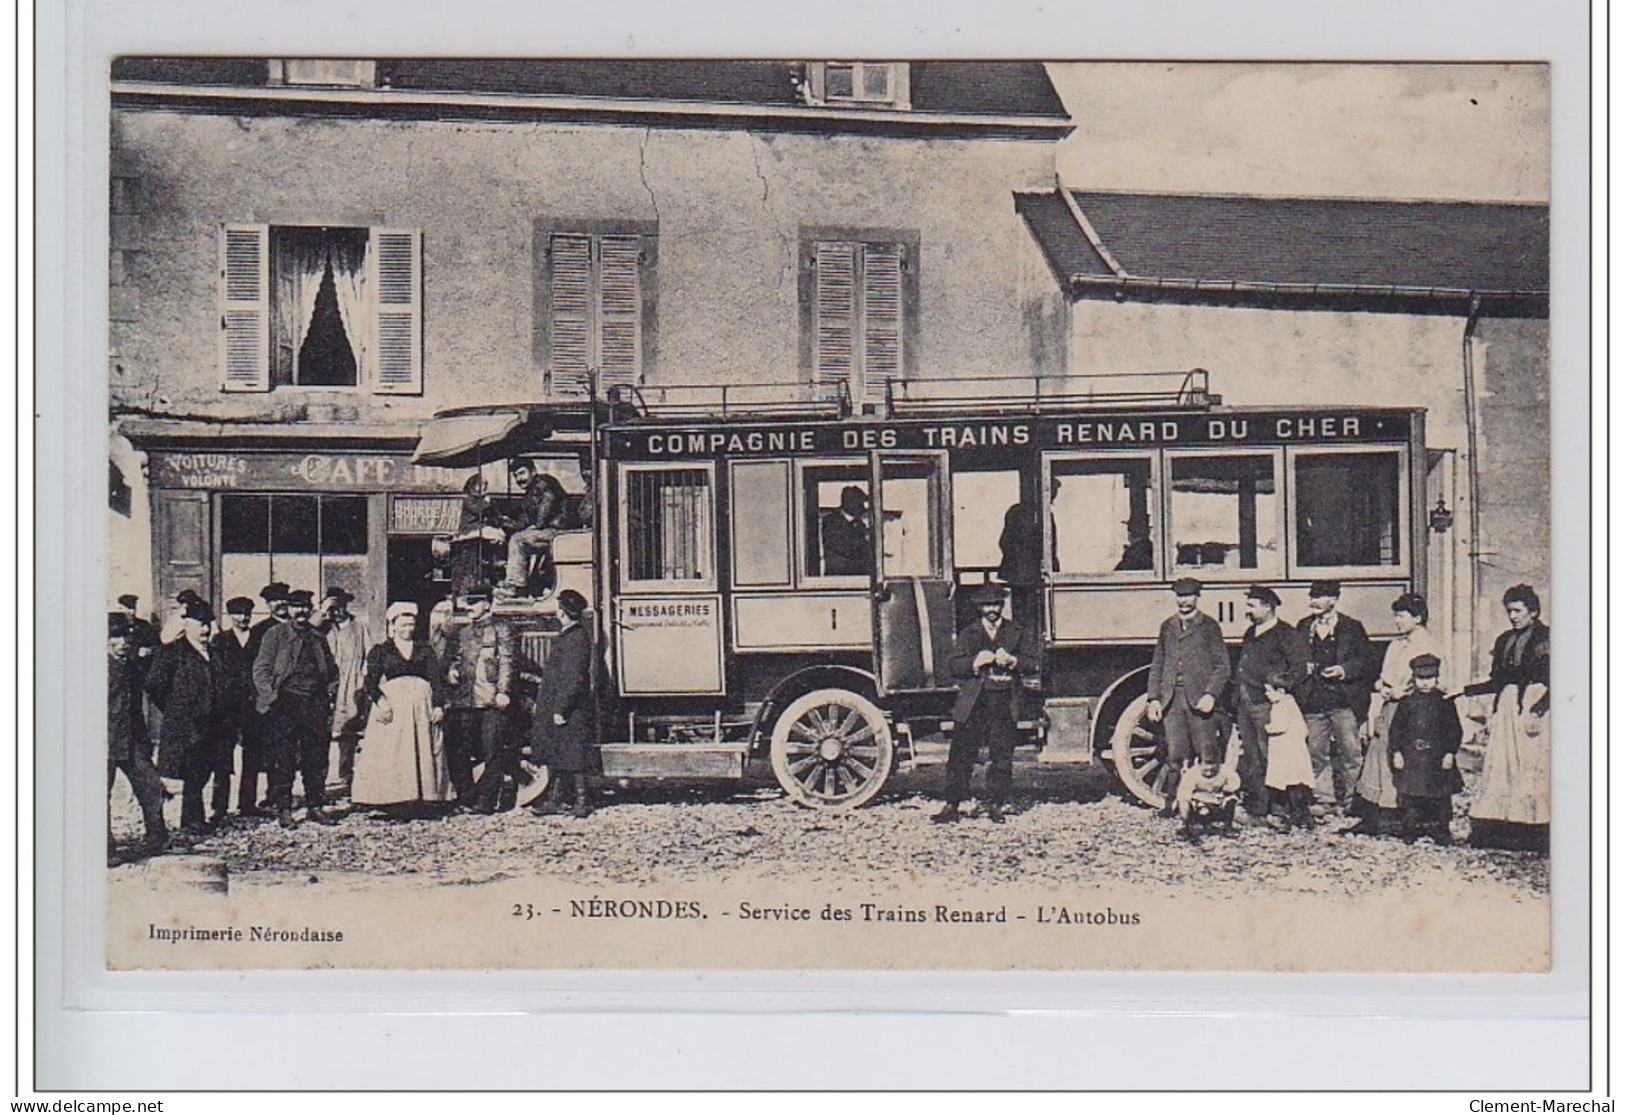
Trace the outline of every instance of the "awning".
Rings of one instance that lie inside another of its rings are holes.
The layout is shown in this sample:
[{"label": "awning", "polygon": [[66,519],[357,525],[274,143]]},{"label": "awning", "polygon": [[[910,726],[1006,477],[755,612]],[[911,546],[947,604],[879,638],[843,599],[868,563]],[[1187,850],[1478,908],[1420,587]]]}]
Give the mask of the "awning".
[{"label": "awning", "polygon": [[514,408],[483,413],[451,415],[434,418],[420,426],[420,440],[412,458],[415,462],[453,468],[471,467],[504,457],[506,453],[506,440],[526,420],[522,409]]}]

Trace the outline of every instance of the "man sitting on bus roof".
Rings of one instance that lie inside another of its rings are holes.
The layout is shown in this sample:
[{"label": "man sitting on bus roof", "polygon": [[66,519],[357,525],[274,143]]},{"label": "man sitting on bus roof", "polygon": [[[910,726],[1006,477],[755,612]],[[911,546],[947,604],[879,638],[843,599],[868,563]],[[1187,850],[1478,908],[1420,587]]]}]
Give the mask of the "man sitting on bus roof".
[{"label": "man sitting on bus roof", "polygon": [[507,525],[512,532],[509,537],[505,580],[496,590],[497,596],[510,598],[524,595],[528,591],[532,561],[539,558],[545,561],[550,553],[553,540],[559,533],[567,504],[567,494],[558,480],[550,474],[538,471],[532,461],[516,457],[509,464],[511,478],[523,493],[518,513],[507,518]]}]

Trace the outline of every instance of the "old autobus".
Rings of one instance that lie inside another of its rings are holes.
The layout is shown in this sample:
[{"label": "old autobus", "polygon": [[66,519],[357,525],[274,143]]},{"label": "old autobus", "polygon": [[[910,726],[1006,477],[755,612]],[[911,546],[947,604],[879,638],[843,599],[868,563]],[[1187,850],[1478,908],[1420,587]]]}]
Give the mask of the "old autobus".
[{"label": "old autobus", "polygon": [[1302,616],[1311,579],[1340,579],[1343,609],[1377,632],[1390,631],[1390,603],[1400,591],[1425,591],[1427,520],[1424,412],[1408,408],[1226,408],[1200,371],[1172,375],[894,382],[881,405],[855,410],[842,395],[789,397],[786,387],[623,391],[591,404],[469,408],[444,413],[424,428],[419,461],[474,468],[521,454],[562,478],[588,509],[554,544],[547,586],[500,608],[523,630],[527,657],[545,660],[557,591],[573,586],[589,598],[603,662],[596,693],[603,774],[614,779],[743,779],[752,759],[765,755],[785,793],[807,806],[844,809],[870,800],[897,766],[941,758],[955,686],[948,664],[955,631],[969,619],[968,588],[1008,582],[1015,616],[1041,631],[1044,652],[1024,754],[1044,763],[1110,762],[1134,797],[1159,802],[1164,760],[1158,728],[1143,717],[1145,679],[1160,621],[1172,612],[1171,581],[1189,575],[1206,584],[1202,604],[1234,644],[1245,630],[1244,590],[1257,581],[1276,588],[1288,619]]}]

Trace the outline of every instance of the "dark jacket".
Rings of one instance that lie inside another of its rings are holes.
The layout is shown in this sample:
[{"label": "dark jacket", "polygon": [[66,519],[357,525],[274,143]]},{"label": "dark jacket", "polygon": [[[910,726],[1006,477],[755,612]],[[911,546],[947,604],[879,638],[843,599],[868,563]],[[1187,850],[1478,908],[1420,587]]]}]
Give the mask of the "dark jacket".
[{"label": "dark jacket", "polygon": [[258,651],[253,669],[257,711],[266,713],[284,691],[310,696],[324,696],[330,700],[337,681],[337,669],[325,638],[309,624],[290,622],[275,627],[268,631]]},{"label": "dark jacket", "polygon": [[[1324,713],[1340,709],[1351,709],[1364,717],[1372,687],[1380,665],[1363,625],[1358,620],[1339,612],[1331,639],[1317,639],[1314,634],[1315,615],[1306,616],[1298,625],[1307,658],[1306,670],[1295,696],[1304,714]],[[1346,674],[1342,681],[1320,678],[1320,671],[1334,665],[1341,666]]]},{"label": "dark jacket", "polygon": [[1147,696],[1166,706],[1173,700],[1177,689],[1191,708],[1204,695],[1211,695],[1216,702],[1221,698],[1231,672],[1230,661],[1217,620],[1198,611],[1186,626],[1176,614],[1166,619],[1161,626],[1148,680]]},{"label": "dark jacket", "polygon": [[[1447,771],[1443,765],[1444,756],[1457,752],[1461,735],[1461,723],[1453,703],[1437,690],[1428,693],[1414,692],[1401,699],[1395,708],[1388,735],[1393,781],[1397,793],[1419,797],[1448,797],[1464,788],[1461,774],[1454,764]],[[1403,767],[1394,762],[1394,756],[1403,756]]]},{"label": "dark jacket", "polygon": [[[1041,666],[1041,651],[1033,636],[1010,619],[1001,623],[994,638],[990,639],[981,620],[977,619],[962,629],[956,637],[949,661],[950,670],[961,686],[952,713],[955,724],[964,724],[969,718],[984,690],[990,688],[1008,688],[1012,694],[1010,705],[1012,719],[1021,721],[1027,712],[1022,678],[1036,676]],[[1002,648],[1017,659],[1013,673],[1007,673],[991,665],[984,665],[979,671],[972,666],[976,657],[982,651]]]},{"label": "dark jacket", "polygon": [[146,694],[163,713],[157,765],[161,775],[179,779],[199,763],[214,767],[222,735],[222,721],[229,704],[229,682],[218,657],[204,658],[187,638],[159,647],[146,679]]},{"label": "dark jacket", "polygon": [[1294,679],[1304,678],[1306,672],[1307,650],[1300,632],[1289,624],[1280,620],[1261,636],[1251,624],[1243,636],[1240,653],[1235,670],[1236,696],[1238,703],[1261,705],[1267,701],[1263,691],[1264,680],[1272,674],[1283,673]]},{"label": "dark jacket", "polygon": [[512,530],[531,528],[557,529],[561,527],[567,507],[568,497],[561,483],[549,473],[539,472],[534,475],[530,484],[520,498],[516,512],[505,519],[505,524]]},{"label": "dark jacket", "polygon": [[848,519],[838,508],[825,513],[820,523],[820,531],[823,560],[823,576],[867,575],[872,568],[872,545],[869,527],[861,517]]},{"label": "dark jacket", "polygon": [[369,706],[377,702],[382,695],[381,686],[383,681],[403,676],[419,677],[428,682],[431,688],[431,705],[444,708],[446,692],[444,671],[439,658],[426,640],[415,640],[410,658],[402,655],[391,638],[371,647],[367,654],[361,696]]},{"label": "dark jacket", "polygon": [[[588,771],[590,756],[589,750],[595,739],[591,694],[592,638],[582,625],[576,624],[555,637],[549,646],[539,682],[532,731],[532,741],[539,759],[562,773],[582,773]],[[565,724],[554,724],[554,714],[564,717]]]},{"label": "dark jacket", "polygon": [[[1549,629],[1537,619],[1531,623],[1529,639],[1519,660],[1512,660],[1519,633],[1516,629],[1509,629],[1498,636],[1492,651],[1492,664],[1489,680],[1466,686],[1462,692],[1467,695],[1496,695],[1498,705],[1500,692],[1508,685],[1517,685],[1520,701],[1528,685],[1536,683],[1549,686],[1550,658]],[[1549,705],[1548,697],[1543,696],[1529,712],[1545,713]]]},{"label": "dark jacket", "polygon": [[1042,576],[1043,533],[1038,510],[1024,502],[1018,502],[1006,511],[999,541],[1001,560],[998,572],[1001,579],[1010,585],[1028,587],[1040,584]]},{"label": "dark jacket", "polygon": [[122,655],[108,658],[108,719],[107,736],[109,760],[114,763],[127,761],[139,752],[150,760],[151,747],[142,707],[142,666],[138,664],[133,649],[127,649]]},{"label": "dark jacket", "polygon": [[227,630],[218,633],[209,641],[211,657],[218,660],[226,678],[227,704],[223,711],[227,717],[240,722],[255,712],[255,691],[253,677],[255,642],[251,630],[247,645],[239,642],[235,632]]}]

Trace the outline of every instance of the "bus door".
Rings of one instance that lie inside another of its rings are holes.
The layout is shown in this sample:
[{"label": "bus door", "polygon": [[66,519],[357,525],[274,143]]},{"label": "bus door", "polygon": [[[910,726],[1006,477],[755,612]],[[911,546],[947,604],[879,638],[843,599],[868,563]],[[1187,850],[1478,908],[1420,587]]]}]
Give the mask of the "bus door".
[{"label": "bus door", "polygon": [[872,544],[874,548],[874,654],[881,695],[951,689],[955,685],[948,665],[954,636],[952,591],[951,508],[946,451],[910,453],[879,452],[872,455]]}]

